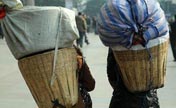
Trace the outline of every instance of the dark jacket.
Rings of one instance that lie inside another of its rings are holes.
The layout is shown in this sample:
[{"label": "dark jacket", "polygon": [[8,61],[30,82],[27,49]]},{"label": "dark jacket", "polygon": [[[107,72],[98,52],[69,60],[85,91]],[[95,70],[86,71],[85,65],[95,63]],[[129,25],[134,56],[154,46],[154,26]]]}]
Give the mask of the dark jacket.
[{"label": "dark jacket", "polygon": [[[82,66],[78,73],[79,75],[79,79],[78,77],[79,81],[79,85],[80,83],[85,89],[86,90],[89,92],[93,90],[94,90],[95,86],[95,80],[91,74],[91,73],[87,64],[86,61],[84,61]],[[87,108],[87,107],[85,107],[85,103],[83,102],[83,98],[80,91],[79,92],[79,97],[77,105],[73,108],[86,108]],[[75,47],[77,51],[78,55],[83,56],[82,53],[79,48]],[[89,108],[91,107],[88,107],[88,108]]]},{"label": "dark jacket", "polygon": [[77,16],[76,16],[75,20],[76,18],[76,24],[79,32],[85,32],[87,27],[86,28],[86,24],[85,21],[81,15]]},{"label": "dark jacket", "polygon": [[176,60],[176,20],[170,24],[171,29],[170,34],[170,42],[171,46],[174,59],[175,62]]}]

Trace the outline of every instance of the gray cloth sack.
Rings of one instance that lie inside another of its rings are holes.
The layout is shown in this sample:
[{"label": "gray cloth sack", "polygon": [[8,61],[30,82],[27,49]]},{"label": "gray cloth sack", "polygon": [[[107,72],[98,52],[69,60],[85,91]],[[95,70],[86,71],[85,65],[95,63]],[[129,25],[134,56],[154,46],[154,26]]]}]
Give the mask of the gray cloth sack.
[{"label": "gray cloth sack", "polygon": [[59,7],[43,7],[30,6],[20,9],[16,10],[7,12],[6,16],[1,22],[1,27],[7,43],[12,53],[16,59],[19,59],[25,56],[44,51],[52,49],[59,48],[72,47],[73,43],[78,37],[78,32],[75,20],[75,12],[71,10],[65,8]]}]

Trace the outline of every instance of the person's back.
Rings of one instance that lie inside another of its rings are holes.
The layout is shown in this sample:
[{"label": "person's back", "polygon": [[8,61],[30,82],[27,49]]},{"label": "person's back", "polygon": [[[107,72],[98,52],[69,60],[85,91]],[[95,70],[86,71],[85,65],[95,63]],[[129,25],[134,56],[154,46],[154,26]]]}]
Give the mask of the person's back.
[{"label": "person's back", "polygon": [[79,16],[76,16],[76,24],[79,31],[84,32],[85,30],[84,21],[81,15],[77,15]]},{"label": "person's back", "polygon": [[85,22],[82,16],[82,14],[83,13],[79,12],[75,19],[76,19],[76,23],[79,33],[79,39],[77,39],[77,46],[83,47],[83,38],[85,34],[86,31],[86,27]]}]

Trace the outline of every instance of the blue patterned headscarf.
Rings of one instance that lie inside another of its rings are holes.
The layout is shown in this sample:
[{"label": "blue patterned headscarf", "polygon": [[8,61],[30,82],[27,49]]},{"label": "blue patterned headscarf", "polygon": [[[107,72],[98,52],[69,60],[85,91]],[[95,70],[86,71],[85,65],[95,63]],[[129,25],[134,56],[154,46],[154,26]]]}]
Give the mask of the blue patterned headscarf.
[{"label": "blue patterned headscarf", "polygon": [[163,36],[169,31],[168,28],[167,20],[166,19],[163,11],[160,7],[159,3],[155,0],[108,0],[106,4],[103,5],[100,11],[100,13],[98,17],[98,29],[100,37],[100,38],[105,46],[112,46],[121,45],[129,49],[132,45],[132,41],[134,34],[134,33],[138,33],[142,28],[143,36],[146,45],[149,40],[162,36]]}]

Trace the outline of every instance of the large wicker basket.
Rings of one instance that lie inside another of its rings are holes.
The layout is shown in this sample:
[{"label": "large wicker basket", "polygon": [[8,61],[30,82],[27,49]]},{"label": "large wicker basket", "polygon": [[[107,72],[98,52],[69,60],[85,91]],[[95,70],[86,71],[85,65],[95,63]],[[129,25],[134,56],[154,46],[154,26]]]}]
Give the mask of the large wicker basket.
[{"label": "large wicker basket", "polygon": [[139,92],[146,91],[152,89],[156,89],[164,86],[164,83],[166,71],[167,54],[168,48],[168,41],[153,47],[149,48],[152,57],[151,61],[149,58],[149,54],[146,49],[142,50],[135,50],[117,51],[113,51],[116,61],[120,67],[121,73],[120,72],[123,81],[127,89],[131,92]]},{"label": "large wicker basket", "polygon": [[74,48],[65,48],[63,49],[59,49],[57,54],[56,75],[56,80],[55,80],[53,85],[51,87],[50,83],[52,75],[52,72],[54,51],[44,53],[28,57],[22,59],[18,62],[20,70],[35,100],[38,105],[39,108],[55,108],[57,105],[57,108],[62,108],[63,105],[64,107],[65,108],[71,108],[77,103],[78,99],[78,85],[76,69],[77,71],[77,65],[76,52]]}]

